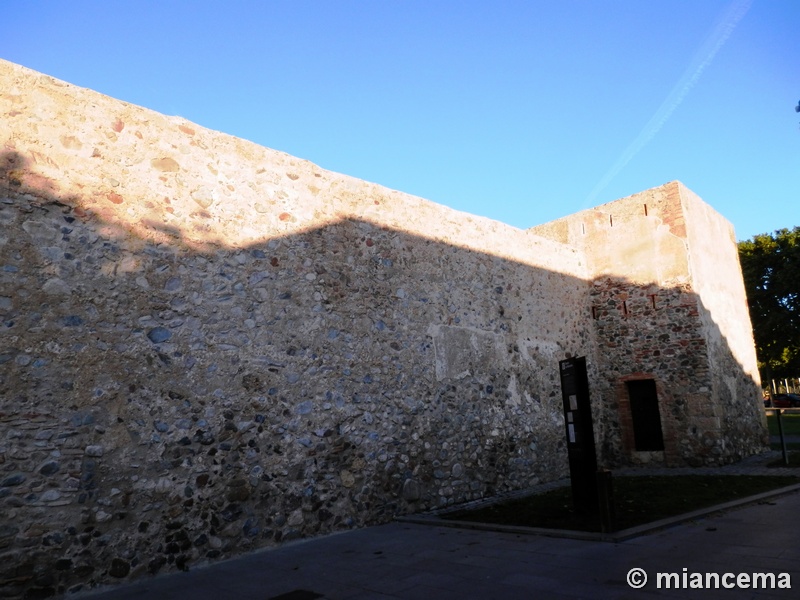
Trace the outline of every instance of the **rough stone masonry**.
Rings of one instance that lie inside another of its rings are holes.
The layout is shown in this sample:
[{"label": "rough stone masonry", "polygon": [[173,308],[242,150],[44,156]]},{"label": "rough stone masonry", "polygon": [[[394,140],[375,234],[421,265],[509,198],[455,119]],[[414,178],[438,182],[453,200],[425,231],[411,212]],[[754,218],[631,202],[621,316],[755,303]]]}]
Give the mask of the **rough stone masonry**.
[{"label": "rough stone masonry", "polygon": [[[732,229],[725,220],[677,181],[525,232],[330,171],[300,159],[166,116],[0,61],[0,597],[45,597],[229,557],[266,545],[389,520],[393,516],[497,494],[565,476],[567,464],[557,362],[568,353],[588,357],[599,460],[606,466],[652,462],[670,465],[720,465],[763,450],[765,437],[753,343]],[[642,451],[636,444],[630,381],[654,381],[664,449]]]}]

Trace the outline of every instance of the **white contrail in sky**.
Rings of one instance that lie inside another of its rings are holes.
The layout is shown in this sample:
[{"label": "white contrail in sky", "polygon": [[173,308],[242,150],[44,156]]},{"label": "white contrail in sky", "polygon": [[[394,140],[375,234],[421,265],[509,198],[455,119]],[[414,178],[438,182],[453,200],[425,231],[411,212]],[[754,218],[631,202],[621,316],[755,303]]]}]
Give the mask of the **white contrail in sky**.
[{"label": "white contrail in sky", "polygon": [[736,0],[730,6],[693,57],[688,67],[664,101],[633,142],[627,147],[614,164],[593,189],[585,201],[585,208],[594,205],[597,197],[610,182],[660,130],[699,79],[706,67],[710,65],[716,55],[730,36],[738,23],[750,8],[753,0]]}]

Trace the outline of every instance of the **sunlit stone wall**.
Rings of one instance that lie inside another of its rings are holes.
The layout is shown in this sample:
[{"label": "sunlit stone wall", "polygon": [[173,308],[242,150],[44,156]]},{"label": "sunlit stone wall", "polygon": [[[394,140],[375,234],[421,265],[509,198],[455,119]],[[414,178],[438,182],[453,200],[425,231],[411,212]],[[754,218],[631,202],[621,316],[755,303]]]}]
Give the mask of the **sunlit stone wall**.
[{"label": "sunlit stone wall", "polygon": [[0,62],[0,336],[0,584],[4,595],[56,593],[223,558],[277,542],[391,519],[394,515],[455,503],[562,477],[566,471],[557,363],[566,353],[591,355],[594,341],[587,325],[585,266],[576,249],[516,229],[319,168],[314,164]]}]

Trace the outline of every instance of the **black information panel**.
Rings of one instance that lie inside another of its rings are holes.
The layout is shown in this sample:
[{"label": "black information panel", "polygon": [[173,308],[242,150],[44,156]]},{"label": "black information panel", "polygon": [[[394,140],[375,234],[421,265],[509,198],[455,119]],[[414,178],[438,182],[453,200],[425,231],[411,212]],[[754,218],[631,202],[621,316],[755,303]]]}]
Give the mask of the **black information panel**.
[{"label": "black information panel", "polygon": [[577,512],[593,514],[598,512],[597,467],[586,363],[585,357],[574,357],[559,362],[571,483],[574,507]]}]

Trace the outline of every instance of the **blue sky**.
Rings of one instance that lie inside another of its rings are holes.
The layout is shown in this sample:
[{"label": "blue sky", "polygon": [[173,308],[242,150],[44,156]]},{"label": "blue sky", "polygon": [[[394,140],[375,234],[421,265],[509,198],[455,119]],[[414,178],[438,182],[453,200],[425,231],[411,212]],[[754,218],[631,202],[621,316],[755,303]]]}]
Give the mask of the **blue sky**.
[{"label": "blue sky", "polygon": [[307,159],[323,167],[524,228],[679,179],[732,221],[739,239],[800,224],[800,114],[793,112],[800,98],[800,3],[796,0],[608,0],[508,1],[438,0],[92,1],[27,1],[6,4],[0,24],[0,57],[81,86]]}]

